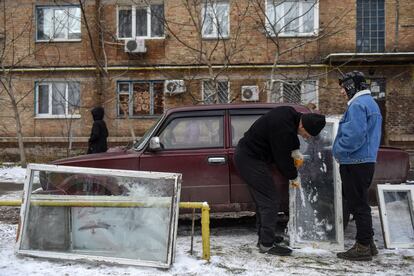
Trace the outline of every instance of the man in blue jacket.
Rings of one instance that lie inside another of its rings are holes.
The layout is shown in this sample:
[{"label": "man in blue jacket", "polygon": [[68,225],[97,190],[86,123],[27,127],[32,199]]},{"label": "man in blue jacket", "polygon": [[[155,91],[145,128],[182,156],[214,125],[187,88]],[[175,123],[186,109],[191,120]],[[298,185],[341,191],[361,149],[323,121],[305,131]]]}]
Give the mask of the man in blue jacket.
[{"label": "man in blue jacket", "polygon": [[374,174],[376,160],[381,138],[381,131],[382,117],[378,106],[372,97],[364,76],[361,72],[355,71],[345,74],[339,81],[341,88],[341,93],[348,98],[348,107],[340,122],[338,132],[333,147],[333,155],[340,165],[340,172],[342,183],[342,190],[343,198],[354,217],[357,229],[355,245],[347,251],[336,254],[339,258],[357,261],[368,261],[372,260],[372,256],[377,255],[378,251],[373,240],[374,233],[372,226],[371,208],[368,203],[368,190]]}]

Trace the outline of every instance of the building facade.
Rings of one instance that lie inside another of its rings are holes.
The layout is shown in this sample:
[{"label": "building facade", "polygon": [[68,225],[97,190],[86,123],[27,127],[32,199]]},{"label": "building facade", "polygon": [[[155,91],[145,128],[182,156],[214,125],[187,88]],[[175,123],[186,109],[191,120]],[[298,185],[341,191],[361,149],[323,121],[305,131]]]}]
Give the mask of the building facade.
[{"label": "building facade", "polygon": [[187,1],[175,0],[99,0],[92,1],[2,0],[0,11],[0,81],[0,143],[2,160],[18,159],[19,135],[29,156],[50,159],[84,152],[92,124],[91,108],[99,105],[105,108],[105,118],[110,134],[109,141],[111,145],[124,145],[143,134],[167,108],[184,105],[211,104],[227,102],[292,102],[312,105],[325,114],[340,114],[346,109],[346,100],[339,95],[338,77],[343,73],[353,70],[363,71],[370,83],[372,92],[382,110],[384,121],[382,144],[414,150],[414,115],[411,107],[414,103],[414,2],[409,0],[394,1],[384,0],[300,0],[294,1],[248,0],[244,1],[226,0]]}]

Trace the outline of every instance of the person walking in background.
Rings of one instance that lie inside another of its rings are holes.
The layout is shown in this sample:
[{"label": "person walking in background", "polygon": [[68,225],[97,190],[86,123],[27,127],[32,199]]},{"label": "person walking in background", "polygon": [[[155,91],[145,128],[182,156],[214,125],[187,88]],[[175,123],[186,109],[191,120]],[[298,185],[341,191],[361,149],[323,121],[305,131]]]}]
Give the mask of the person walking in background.
[{"label": "person walking in background", "polygon": [[338,132],[333,145],[333,154],[335,158],[340,165],[340,173],[341,177],[343,198],[347,207],[353,215],[356,223],[356,242],[352,248],[347,251],[338,253],[337,257],[344,259],[358,261],[367,261],[372,260],[372,256],[377,255],[378,251],[375,245],[373,238],[374,234],[372,226],[372,222],[371,209],[368,203],[368,190],[374,174],[376,160],[381,138],[381,130],[382,118],[379,107],[372,97],[363,73],[356,71],[345,74],[339,81],[341,88],[341,94],[348,99],[348,106],[339,124]]},{"label": "person walking in background", "polygon": [[325,116],[313,113],[303,114],[288,106],[276,107],[258,119],[253,124],[240,140],[235,151],[234,159],[236,167],[241,177],[246,183],[256,206],[256,223],[259,237],[258,242],[259,252],[283,256],[291,254],[292,250],[277,244],[282,239],[275,237],[275,230],[277,222],[278,210],[278,196],[273,179],[270,165],[275,164],[281,173],[288,179],[291,186],[296,187],[300,187],[300,179],[298,176],[297,168],[303,163],[303,155],[299,152],[300,142],[298,136],[299,135],[306,139],[319,134],[326,124]]},{"label": "person walking in background", "polygon": [[88,149],[87,154],[91,154],[95,153],[106,152],[107,150],[107,142],[108,132],[105,121],[103,120],[104,114],[104,109],[101,107],[94,107],[91,112],[94,120],[90,136],[88,143]]}]

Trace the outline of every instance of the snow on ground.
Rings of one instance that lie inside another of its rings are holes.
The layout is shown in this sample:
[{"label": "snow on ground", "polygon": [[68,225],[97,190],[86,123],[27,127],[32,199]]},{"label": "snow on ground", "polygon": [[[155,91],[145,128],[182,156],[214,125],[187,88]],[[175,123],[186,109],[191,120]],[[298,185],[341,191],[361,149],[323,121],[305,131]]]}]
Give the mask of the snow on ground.
[{"label": "snow on ground", "polygon": [[12,167],[7,166],[3,166],[1,167],[0,168],[0,183],[24,183],[26,171],[24,168],[11,166]]},{"label": "snow on ground", "polygon": [[[188,226],[179,225],[175,262],[169,270],[128,266],[119,266],[91,263],[82,263],[61,260],[53,261],[45,259],[16,256],[14,252],[14,247],[17,225],[4,223],[0,223],[0,275],[66,275],[70,276],[97,275],[205,275],[346,275],[414,275],[414,249],[384,249],[384,245],[379,216],[377,208],[373,208],[373,221],[375,232],[375,239],[380,251],[379,256],[375,257],[372,262],[353,262],[337,259],[334,252],[312,248],[296,249],[291,257],[282,257],[260,254],[255,246],[257,238],[253,225],[248,225],[244,223],[218,227],[211,229],[211,259],[209,263],[201,259],[201,239],[199,229],[196,233],[194,241],[194,256],[189,255],[190,238]],[[348,249],[352,245],[355,234],[355,223],[351,222],[345,232],[345,245]],[[24,179],[24,177],[15,175],[16,179]],[[10,198],[19,193],[13,193],[6,198]],[[5,174],[0,169],[0,176]],[[4,180],[0,177],[0,184]]]}]

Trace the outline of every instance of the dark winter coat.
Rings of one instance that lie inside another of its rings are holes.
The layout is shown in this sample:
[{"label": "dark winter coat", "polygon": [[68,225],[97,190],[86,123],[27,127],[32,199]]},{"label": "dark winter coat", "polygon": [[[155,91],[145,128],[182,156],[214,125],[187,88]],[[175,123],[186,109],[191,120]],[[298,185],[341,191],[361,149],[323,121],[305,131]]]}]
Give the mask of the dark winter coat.
[{"label": "dark winter coat", "polygon": [[87,154],[105,152],[107,151],[107,143],[108,131],[106,125],[107,124],[103,121],[104,113],[104,109],[101,107],[96,107],[91,111],[94,121],[89,140],[89,144]]},{"label": "dark winter coat", "polygon": [[293,179],[297,177],[297,173],[291,153],[294,150],[299,149],[300,145],[297,132],[300,120],[302,114],[298,112],[292,107],[276,107],[256,120],[239,142],[238,147],[254,158],[261,160],[269,164],[274,163],[282,174],[289,179]]}]

